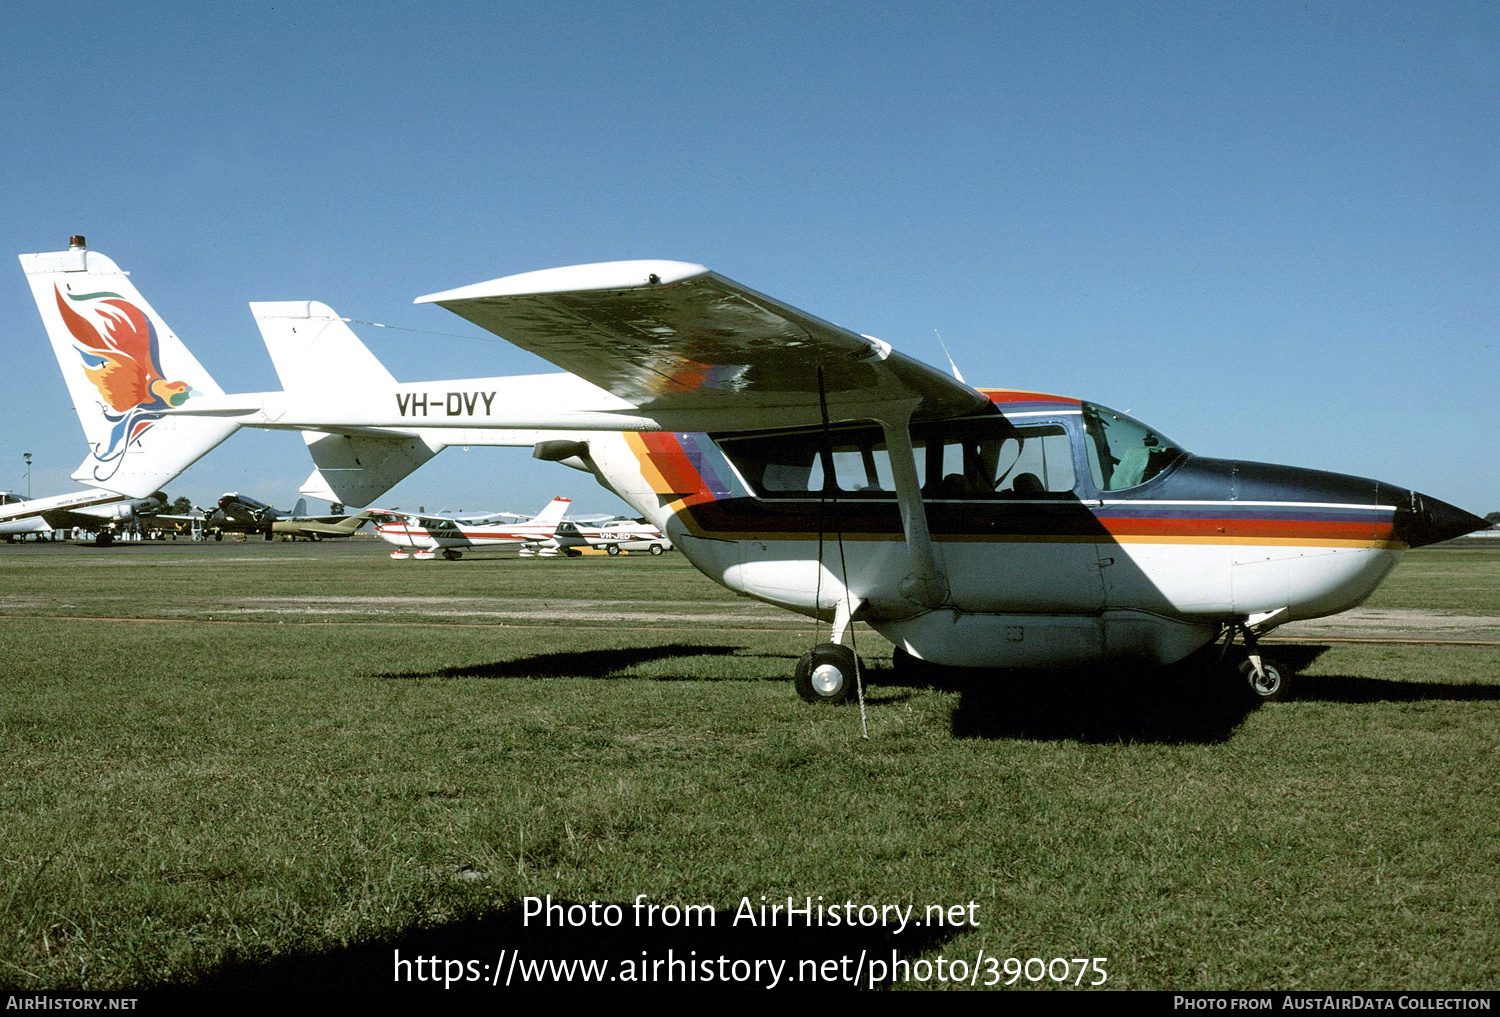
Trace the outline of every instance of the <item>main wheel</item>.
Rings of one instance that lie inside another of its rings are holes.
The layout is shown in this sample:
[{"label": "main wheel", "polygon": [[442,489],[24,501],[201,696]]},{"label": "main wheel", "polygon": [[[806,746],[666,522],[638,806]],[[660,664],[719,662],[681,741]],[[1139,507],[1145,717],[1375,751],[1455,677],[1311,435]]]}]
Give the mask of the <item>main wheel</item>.
[{"label": "main wheel", "polygon": [[616,556],[620,554],[620,549],[618,544],[611,544],[606,548],[608,556]]},{"label": "main wheel", "polygon": [[649,552],[654,556],[662,554],[664,549],[660,544],[652,543],[649,548]]},{"label": "main wheel", "polygon": [[461,552],[451,548],[443,550],[442,554],[444,559],[450,561],[459,560],[462,556]]},{"label": "main wheel", "polygon": [[855,656],[847,647],[825,642],[799,658],[794,674],[794,686],[799,696],[809,703],[839,704],[848,700],[855,695]]},{"label": "main wheel", "polygon": [[897,681],[906,684],[926,684],[932,681],[935,665],[912,655],[902,647],[896,645],[892,650],[892,671]]},{"label": "main wheel", "polygon": [[1261,672],[1258,676],[1251,661],[1245,660],[1239,666],[1238,671],[1252,694],[1258,701],[1265,702],[1284,700],[1289,692],[1288,678],[1282,666],[1264,655],[1261,659]]}]

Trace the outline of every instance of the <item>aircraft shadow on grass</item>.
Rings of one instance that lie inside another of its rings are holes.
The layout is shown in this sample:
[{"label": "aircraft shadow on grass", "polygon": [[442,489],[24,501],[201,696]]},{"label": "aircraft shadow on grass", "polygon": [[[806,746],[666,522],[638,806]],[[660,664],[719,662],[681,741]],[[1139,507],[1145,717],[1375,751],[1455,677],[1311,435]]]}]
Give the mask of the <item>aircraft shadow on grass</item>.
[{"label": "aircraft shadow on grass", "polygon": [[1376,679],[1347,675],[1297,676],[1292,697],[1297,700],[1341,703],[1414,702],[1439,700],[1461,702],[1500,701],[1500,685],[1462,682],[1419,682]]},{"label": "aircraft shadow on grass", "polygon": [[[514,954],[516,966],[582,960],[608,962],[602,979],[560,978],[556,967],[544,967],[540,977],[511,982],[510,988],[710,989],[768,987],[770,967],[761,964],[759,980],[720,980],[722,974],[737,978],[755,973],[757,960],[780,965],[782,986],[807,987],[811,961],[821,972],[823,961],[849,959],[840,969],[851,975],[860,956],[890,964],[895,957],[910,963],[959,932],[954,926],[920,926],[921,907],[911,912],[912,923],[899,932],[899,925],[810,925],[801,919],[788,928],[784,914],[776,927],[736,925],[734,910],[714,911],[712,927],[636,927],[630,902],[620,902],[617,927],[538,927],[542,917],[533,914],[529,927],[523,924],[524,908],[519,903],[489,916],[411,932],[330,951],[284,954],[267,960],[230,959],[199,977],[163,987],[199,990],[357,990],[398,989],[444,991],[444,970],[458,976],[450,988],[492,990],[496,966],[504,966],[497,983],[503,988]],[[889,985],[889,976],[871,982],[868,963],[859,988]],[[421,966],[426,980],[418,980],[417,958],[439,958],[434,981],[432,964]],[[855,988],[848,982],[819,980],[818,988]],[[705,979],[703,962],[710,962],[713,980]],[[668,981],[668,959],[679,962]],[[566,909],[582,902],[552,902]],[[474,961],[473,978],[463,962]],[[461,962],[459,967],[444,967],[449,960]]]},{"label": "aircraft shadow on grass", "polygon": [[[952,715],[952,733],[961,738],[1071,739],[1084,742],[1213,743],[1224,742],[1257,706],[1240,683],[1227,677],[1219,681],[1190,664],[1176,667],[1100,665],[1085,668],[972,672],[947,668],[923,668],[920,684],[959,693],[960,700]],[[1327,646],[1277,646],[1276,657],[1293,671],[1309,666]],[[886,686],[918,683],[899,680],[891,670],[872,670],[871,683]]]},{"label": "aircraft shadow on grass", "polygon": [[[659,646],[618,648],[538,654],[514,659],[459,667],[442,668],[424,672],[383,673],[385,678],[552,678],[577,677],[609,680],[626,677],[618,672],[640,664],[682,658],[735,656],[743,648],[735,646],[670,644]],[[651,676],[648,680],[668,681],[715,680],[716,675],[700,673],[683,673],[666,676]]]}]

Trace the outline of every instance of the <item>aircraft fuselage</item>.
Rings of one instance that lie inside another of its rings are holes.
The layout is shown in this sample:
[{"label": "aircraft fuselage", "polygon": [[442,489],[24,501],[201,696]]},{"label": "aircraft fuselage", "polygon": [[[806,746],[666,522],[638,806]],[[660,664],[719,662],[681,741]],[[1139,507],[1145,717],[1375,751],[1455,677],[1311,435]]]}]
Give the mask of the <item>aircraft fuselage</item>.
[{"label": "aircraft fuselage", "polygon": [[1102,658],[1171,664],[1208,643],[1229,623],[1272,625],[1345,611],[1367,598],[1407,549],[1473,529],[1470,514],[1393,485],[1338,474],[1189,455],[1132,419],[1086,402],[1033,393],[990,392],[1001,414],[912,426],[927,525],[945,594],[936,606],[913,596],[907,544],[880,429],[853,425],[778,434],[713,435],[657,432],[589,436],[589,457],[600,479],[655,522],[700,571],[733,590],[808,615],[832,618],[843,602],[885,637],[920,659],[962,666],[1049,666]]}]

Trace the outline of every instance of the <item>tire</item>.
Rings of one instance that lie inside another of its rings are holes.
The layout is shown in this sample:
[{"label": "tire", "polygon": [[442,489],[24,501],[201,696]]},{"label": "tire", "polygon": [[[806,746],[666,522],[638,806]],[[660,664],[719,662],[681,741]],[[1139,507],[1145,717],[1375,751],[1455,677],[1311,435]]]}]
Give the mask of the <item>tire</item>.
[{"label": "tire", "polygon": [[837,644],[824,643],[800,657],[794,672],[794,687],[798,695],[806,702],[834,705],[846,702],[855,696],[855,656],[850,650]]},{"label": "tire", "polygon": [[1263,656],[1261,660],[1262,668],[1262,677],[1257,679],[1251,662],[1247,659],[1239,665],[1238,672],[1254,699],[1259,702],[1268,702],[1281,701],[1289,697],[1289,676],[1281,664]]},{"label": "tire", "polygon": [[445,560],[453,561],[458,560],[462,557],[461,552],[450,548],[443,550],[442,555]]},{"label": "tire", "polygon": [[935,665],[914,656],[900,646],[894,646],[892,650],[892,672],[896,680],[902,684],[921,685],[932,683]]},{"label": "tire", "polygon": [[663,553],[664,549],[660,544],[652,543],[649,549],[651,555],[658,556]]},{"label": "tire", "polygon": [[606,549],[608,556],[616,556],[620,554],[620,549],[618,545],[609,545]]}]

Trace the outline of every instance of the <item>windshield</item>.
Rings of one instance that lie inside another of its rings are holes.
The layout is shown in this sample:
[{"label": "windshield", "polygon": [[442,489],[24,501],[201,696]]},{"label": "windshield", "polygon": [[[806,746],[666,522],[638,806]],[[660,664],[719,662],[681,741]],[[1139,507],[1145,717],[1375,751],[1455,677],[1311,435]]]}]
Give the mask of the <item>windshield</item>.
[{"label": "windshield", "polygon": [[1168,438],[1127,415],[1097,404],[1083,402],[1082,407],[1089,464],[1096,486],[1102,491],[1118,491],[1138,486],[1158,475],[1184,456],[1185,452]]}]

